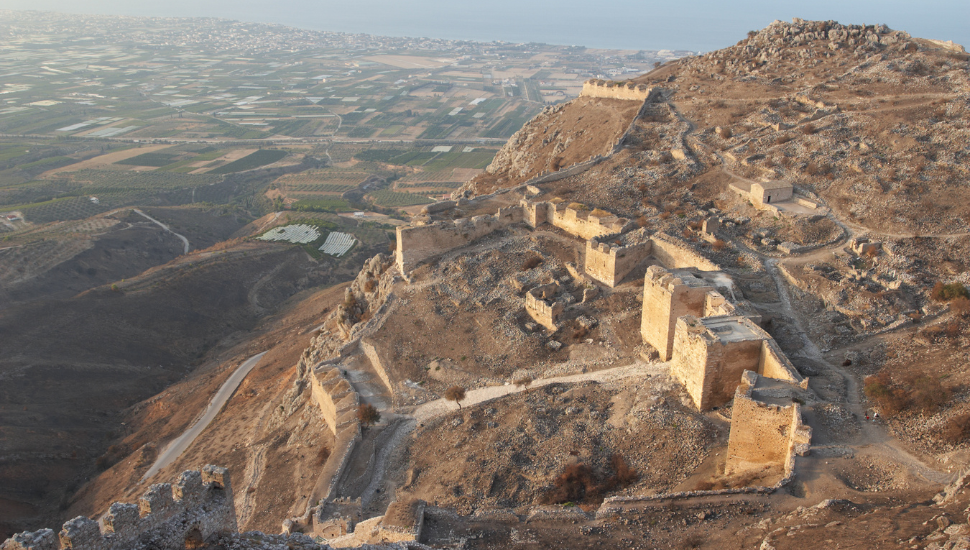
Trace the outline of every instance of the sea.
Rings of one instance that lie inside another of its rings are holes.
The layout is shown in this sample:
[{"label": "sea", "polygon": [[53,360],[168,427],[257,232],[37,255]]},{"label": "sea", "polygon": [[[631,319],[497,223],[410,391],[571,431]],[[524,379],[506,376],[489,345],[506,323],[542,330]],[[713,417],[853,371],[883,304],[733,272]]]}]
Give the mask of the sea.
[{"label": "sea", "polygon": [[0,9],[29,9],[81,13],[96,13],[172,17],[218,17],[253,22],[284,24],[308,29],[392,36],[423,37],[478,41],[535,42],[609,49],[708,51],[729,46],[746,36],[747,31],[762,28],[776,19],[830,19],[849,24],[886,24],[891,28],[905,30],[918,37],[949,40],[966,45],[970,42],[970,0],[814,0],[810,2],[790,0],[435,0],[167,0],[163,2],[133,2],[129,0],[0,0]]}]

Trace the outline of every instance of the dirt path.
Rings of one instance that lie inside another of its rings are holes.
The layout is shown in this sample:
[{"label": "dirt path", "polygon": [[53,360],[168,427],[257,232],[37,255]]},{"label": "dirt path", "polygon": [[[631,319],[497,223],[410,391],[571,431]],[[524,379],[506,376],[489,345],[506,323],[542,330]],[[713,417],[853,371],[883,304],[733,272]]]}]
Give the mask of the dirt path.
[{"label": "dirt path", "polygon": [[139,209],[135,208],[133,211],[158,225],[166,231],[171,233],[177,237],[183,242],[184,246],[184,250],[183,254],[188,254],[190,248],[190,244],[186,237],[171,230],[168,226],[146,214]]},{"label": "dirt path", "polygon": [[223,384],[213,397],[204,413],[188,430],[168,444],[142,478],[142,482],[150,478],[163,468],[169,465],[183,453],[217,415],[228,400],[251,370],[258,364],[266,352],[262,352],[251,357],[240,365],[236,370]]}]

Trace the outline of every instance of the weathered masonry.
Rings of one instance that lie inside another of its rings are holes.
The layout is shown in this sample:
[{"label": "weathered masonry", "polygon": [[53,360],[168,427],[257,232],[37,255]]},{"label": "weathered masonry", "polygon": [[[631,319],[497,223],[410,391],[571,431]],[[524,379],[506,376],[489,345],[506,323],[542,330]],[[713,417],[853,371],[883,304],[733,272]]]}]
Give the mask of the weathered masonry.
[{"label": "weathered masonry", "polygon": [[746,371],[735,393],[725,474],[729,475],[750,470],[759,470],[768,467],[779,467],[789,474],[793,471],[795,457],[808,454],[812,431],[810,427],[802,423],[800,405],[792,400],[790,388],[787,384],[760,376],[753,372]]},{"label": "weathered masonry", "polygon": [[182,473],[175,484],[155,484],[142,496],[137,504],[114,503],[98,522],[81,516],[66,522],[58,534],[49,529],[17,534],[0,545],[1,550],[182,550],[190,543],[200,544],[214,535],[236,533],[237,525],[229,472],[224,468],[208,465],[200,471],[187,471]]}]

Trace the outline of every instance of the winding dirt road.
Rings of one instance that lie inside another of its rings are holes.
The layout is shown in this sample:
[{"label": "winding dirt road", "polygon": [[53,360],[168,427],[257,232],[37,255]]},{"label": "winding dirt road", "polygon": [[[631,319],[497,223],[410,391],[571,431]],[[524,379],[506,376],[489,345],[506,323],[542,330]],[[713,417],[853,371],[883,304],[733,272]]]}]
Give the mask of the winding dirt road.
[{"label": "winding dirt road", "polygon": [[203,415],[187,430],[180,436],[169,443],[143,477],[141,481],[145,481],[170,464],[182,454],[218,414],[222,408],[243,380],[267,352],[263,352],[251,357],[240,365],[236,370],[223,384],[213,397]]},{"label": "winding dirt road", "polygon": [[190,248],[190,244],[186,237],[171,230],[168,226],[146,214],[138,209],[136,207],[133,211],[158,225],[166,231],[171,233],[177,237],[183,242],[184,246],[184,254],[188,254]]}]

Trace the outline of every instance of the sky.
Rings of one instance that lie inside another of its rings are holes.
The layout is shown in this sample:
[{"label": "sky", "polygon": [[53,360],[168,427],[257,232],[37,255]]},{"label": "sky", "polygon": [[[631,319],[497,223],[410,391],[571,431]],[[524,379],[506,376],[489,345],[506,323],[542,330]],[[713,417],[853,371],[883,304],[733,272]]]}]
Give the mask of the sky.
[{"label": "sky", "polygon": [[747,0],[739,3],[720,0],[683,0],[662,2],[655,0],[401,0],[166,0],[158,3],[135,0],[0,0],[0,8],[46,10],[73,13],[90,13],[177,17],[219,17],[252,22],[277,23],[310,29],[388,35],[489,41],[536,42],[619,49],[679,49],[706,51],[726,47],[743,38],[748,30],[760,29],[777,19],[831,19],[848,24],[885,24],[918,37],[942,39],[970,46],[970,0],[799,0]]}]

